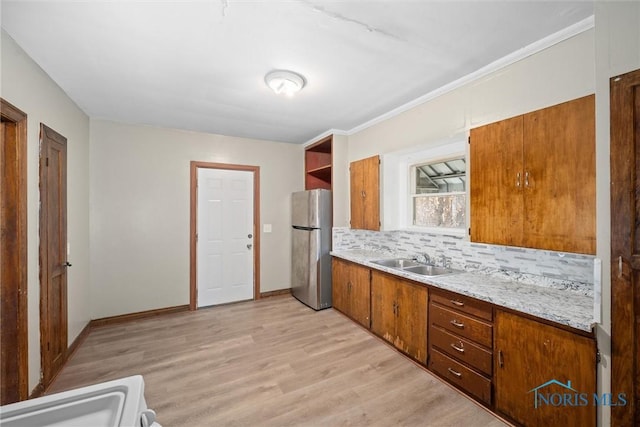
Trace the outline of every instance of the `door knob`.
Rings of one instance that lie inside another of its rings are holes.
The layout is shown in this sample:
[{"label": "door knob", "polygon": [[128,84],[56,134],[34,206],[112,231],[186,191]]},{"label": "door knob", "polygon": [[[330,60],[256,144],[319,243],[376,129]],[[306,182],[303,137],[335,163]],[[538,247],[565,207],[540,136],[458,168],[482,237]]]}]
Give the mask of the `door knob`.
[{"label": "door knob", "polygon": [[254,236],[251,234],[252,233],[248,234],[248,238],[252,238]]},{"label": "door knob", "polygon": [[247,244],[247,248],[250,249],[252,248],[252,244]]}]

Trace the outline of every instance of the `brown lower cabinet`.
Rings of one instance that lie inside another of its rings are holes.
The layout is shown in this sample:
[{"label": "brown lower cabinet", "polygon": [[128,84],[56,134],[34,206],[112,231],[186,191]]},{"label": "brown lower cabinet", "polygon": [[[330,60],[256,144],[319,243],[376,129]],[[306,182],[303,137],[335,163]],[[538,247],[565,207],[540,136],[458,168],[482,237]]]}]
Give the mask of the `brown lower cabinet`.
[{"label": "brown lower cabinet", "polygon": [[340,311],[362,325],[368,328],[370,327],[370,270],[366,267],[336,258],[332,259],[332,304],[334,308]]},{"label": "brown lower cabinet", "polygon": [[596,402],[594,402],[596,390],[596,344],[593,338],[580,335],[507,312],[496,310],[495,363],[494,383],[495,391],[495,410],[513,420],[527,426],[596,426]]},{"label": "brown lower cabinet", "polygon": [[515,423],[525,426],[596,426],[596,406],[615,404],[615,396],[596,396],[596,343],[593,336],[535,320],[526,315],[520,315],[489,303],[365,267],[334,257],[333,262],[333,306],[387,341],[407,355],[425,365],[433,372],[498,414]]},{"label": "brown lower cabinet", "polygon": [[450,292],[432,290],[430,294],[429,311],[429,357],[428,368],[488,406],[492,405],[492,391],[493,307],[489,304]]},{"label": "brown lower cabinet", "polygon": [[397,348],[422,364],[426,364],[427,340],[427,306],[428,292],[426,287],[392,275],[373,270],[371,276],[371,331],[391,343]]}]

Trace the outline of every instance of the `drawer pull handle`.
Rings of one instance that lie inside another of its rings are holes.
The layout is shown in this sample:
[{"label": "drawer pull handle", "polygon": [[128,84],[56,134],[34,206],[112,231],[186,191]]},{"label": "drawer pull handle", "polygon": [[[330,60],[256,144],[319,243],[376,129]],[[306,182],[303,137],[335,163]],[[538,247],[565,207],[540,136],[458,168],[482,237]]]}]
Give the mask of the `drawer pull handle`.
[{"label": "drawer pull handle", "polygon": [[456,344],[455,343],[451,343],[450,346],[455,350],[461,353],[464,353],[465,351],[464,347],[463,349],[463,344],[464,343],[460,342],[460,347],[456,346]]},{"label": "drawer pull handle", "polygon": [[464,306],[464,302],[457,300],[450,300],[451,303],[457,306],[462,307]]},{"label": "drawer pull handle", "polygon": [[454,319],[449,322],[454,326],[461,329],[464,328],[464,324],[459,322],[458,321]]},{"label": "drawer pull handle", "polygon": [[460,378],[462,377],[462,373],[458,372],[457,372],[451,368],[448,368],[448,370],[450,373],[458,378]]}]

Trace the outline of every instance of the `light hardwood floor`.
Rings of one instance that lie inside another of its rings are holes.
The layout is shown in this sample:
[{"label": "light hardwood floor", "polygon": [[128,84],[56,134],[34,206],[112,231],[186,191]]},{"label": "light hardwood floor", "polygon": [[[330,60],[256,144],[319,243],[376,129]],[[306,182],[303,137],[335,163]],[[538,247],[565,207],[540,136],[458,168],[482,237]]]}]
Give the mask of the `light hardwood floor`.
[{"label": "light hardwood floor", "polygon": [[93,330],[49,389],[51,393],[137,374],[143,375],[146,387],[145,394],[148,406],[158,412],[158,420],[164,427],[181,426],[399,426],[504,426],[503,422],[467,398],[463,396],[333,309],[314,312],[288,295],[249,302],[173,314],[116,325],[103,326]]}]

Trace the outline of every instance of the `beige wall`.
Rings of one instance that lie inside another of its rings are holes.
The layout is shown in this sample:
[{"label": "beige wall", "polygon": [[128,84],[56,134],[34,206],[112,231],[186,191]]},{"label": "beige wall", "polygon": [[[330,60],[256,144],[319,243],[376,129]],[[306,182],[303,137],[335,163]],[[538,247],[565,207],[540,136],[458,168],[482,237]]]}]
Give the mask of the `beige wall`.
[{"label": "beige wall", "polygon": [[332,176],[333,208],[333,225],[336,227],[348,227],[350,214],[349,207],[349,181],[348,138],[346,135],[334,135],[333,140],[333,167]]},{"label": "beige wall", "polygon": [[48,76],[6,33],[2,30],[1,69],[1,97],[28,114],[27,182],[28,190],[28,273],[29,391],[36,386],[40,378],[39,285],[38,237],[39,207],[39,192],[38,185],[39,127],[41,122],[67,137],[68,235],[70,250],[69,260],[74,266],[68,270],[68,316],[69,344],[73,341],[90,320],[89,253],[89,119]]},{"label": "beige wall", "polygon": [[261,292],[290,288],[290,193],[303,189],[303,148],[297,145],[142,126],[125,125],[101,120],[91,120],[91,253],[92,319],[159,308],[189,304],[189,179],[190,161],[200,161],[260,166],[261,224],[272,224],[273,233],[261,233]]},{"label": "beige wall", "polygon": [[399,115],[349,136],[348,149],[349,161],[419,146],[434,146],[457,135],[466,135],[470,128],[569,100],[595,92],[594,41],[594,30],[589,30],[509,66],[418,106]]}]

